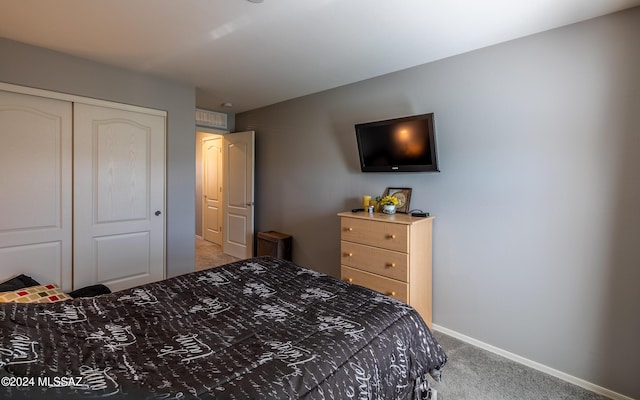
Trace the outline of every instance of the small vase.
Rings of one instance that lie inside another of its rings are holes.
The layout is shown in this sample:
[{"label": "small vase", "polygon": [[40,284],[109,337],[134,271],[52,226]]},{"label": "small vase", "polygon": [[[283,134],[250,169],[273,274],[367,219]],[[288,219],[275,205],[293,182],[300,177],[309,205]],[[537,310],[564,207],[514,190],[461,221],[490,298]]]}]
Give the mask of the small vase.
[{"label": "small vase", "polygon": [[392,204],[390,205],[384,205],[383,208],[383,213],[388,214],[395,214],[396,210],[396,206]]}]

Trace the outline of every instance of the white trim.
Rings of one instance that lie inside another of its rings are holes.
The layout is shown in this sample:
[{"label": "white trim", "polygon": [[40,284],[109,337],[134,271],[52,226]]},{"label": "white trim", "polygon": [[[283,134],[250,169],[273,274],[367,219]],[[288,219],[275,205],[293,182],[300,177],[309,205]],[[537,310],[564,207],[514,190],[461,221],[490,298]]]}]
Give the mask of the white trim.
[{"label": "white trim", "polygon": [[217,128],[198,126],[197,124],[196,129],[196,133],[214,134],[223,135],[229,133],[230,133],[230,131]]},{"label": "white trim", "polygon": [[69,94],[46,90],[23,86],[0,82],[0,90],[36,96],[84,104],[129,111],[160,116],[167,117],[167,111],[144,107],[136,106],[128,104],[96,99],[82,96]]},{"label": "white trim", "polygon": [[600,395],[605,396],[613,400],[635,400],[632,398],[568,374],[550,367],[507,351],[486,343],[433,323],[433,329],[447,335],[455,338],[472,345],[491,352],[518,363],[529,367],[563,380],[567,382],[593,392]]}]

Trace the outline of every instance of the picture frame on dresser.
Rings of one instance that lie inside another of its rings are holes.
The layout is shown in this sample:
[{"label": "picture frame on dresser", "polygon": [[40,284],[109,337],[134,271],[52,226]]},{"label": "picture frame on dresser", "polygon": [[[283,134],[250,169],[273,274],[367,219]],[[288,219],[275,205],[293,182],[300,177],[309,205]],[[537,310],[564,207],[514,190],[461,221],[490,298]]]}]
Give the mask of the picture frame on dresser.
[{"label": "picture frame on dresser", "polygon": [[399,200],[399,204],[396,207],[396,212],[403,213],[407,214],[410,209],[410,203],[412,188],[401,188],[387,187],[382,197],[389,195],[390,196],[395,196]]}]

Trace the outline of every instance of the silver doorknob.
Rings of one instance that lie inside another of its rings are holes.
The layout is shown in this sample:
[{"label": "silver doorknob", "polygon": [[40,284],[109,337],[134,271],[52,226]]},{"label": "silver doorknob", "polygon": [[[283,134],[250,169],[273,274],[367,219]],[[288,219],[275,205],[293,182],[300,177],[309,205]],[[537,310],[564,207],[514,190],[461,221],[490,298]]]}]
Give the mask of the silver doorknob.
[{"label": "silver doorknob", "polygon": [[161,215],[161,211],[157,210],[155,213],[156,217],[157,216]]}]

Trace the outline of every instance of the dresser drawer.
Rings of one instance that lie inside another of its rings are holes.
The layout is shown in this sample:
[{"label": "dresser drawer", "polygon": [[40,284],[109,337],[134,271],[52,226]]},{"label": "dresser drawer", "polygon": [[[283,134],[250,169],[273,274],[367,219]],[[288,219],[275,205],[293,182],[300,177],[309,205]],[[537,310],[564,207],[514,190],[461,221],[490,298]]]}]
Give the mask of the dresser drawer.
[{"label": "dresser drawer", "polygon": [[341,268],[341,277],[344,281],[369,288],[404,302],[408,302],[408,284],[403,282],[387,278],[342,265]]},{"label": "dresser drawer", "polygon": [[341,241],[341,264],[357,268],[369,272],[405,282],[408,282],[408,263],[409,255],[405,253],[378,248],[346,241]]},{"label": "dresser drawer", "polygon": [[343,217],[341,220],[341,240],[348,241],[398,251],[405,252],[409,252],[409,230],[408,225],[370,220]]}]

